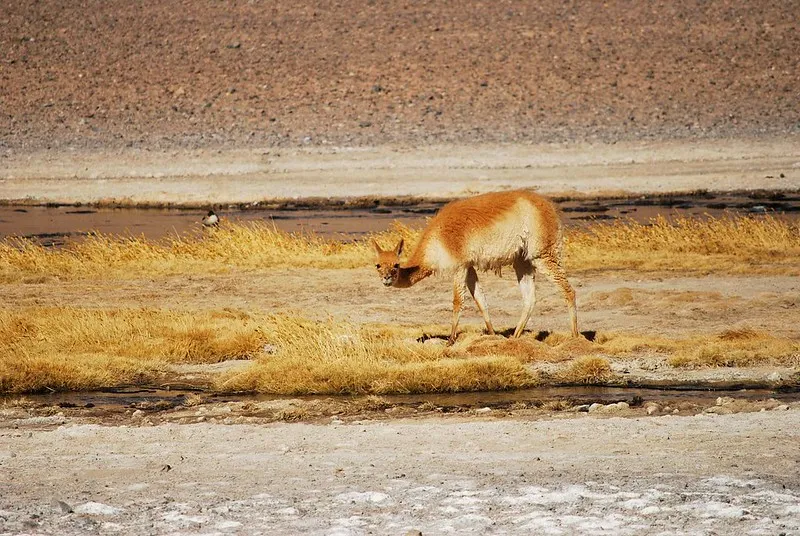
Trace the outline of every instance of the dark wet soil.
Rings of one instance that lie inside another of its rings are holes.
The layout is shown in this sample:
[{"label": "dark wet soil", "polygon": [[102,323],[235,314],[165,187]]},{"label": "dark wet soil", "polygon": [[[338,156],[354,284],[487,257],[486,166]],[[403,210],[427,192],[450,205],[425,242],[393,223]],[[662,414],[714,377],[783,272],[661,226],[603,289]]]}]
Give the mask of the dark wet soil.
[{"label": "dark wet soil", "polygon": [[[0,206],[0,237],[19,236],[33,239],[46,246],[59,246],[93,232],[130,236],[142,236],[153,239],[202,231],[201,220],[207,210],[191,209],[130,208],[56,206],[13,206]],[[800,219],[800,192],[754,192],[717,194],[705,192],[675,196],[645,195],[635,198],[558,200],[567,226],[579,226],[590,222],[629,219],[644,223],[655,217],[704,216],[722,217],[733,214],[770,214]],[[264,222],[284,231],[313,233],[325,236],[358,236],[384,230],[395,221],[418,228],[446,202],[405,202],[401,200],[377,200],[355,206],[321,201],[296,204],[282,204],[272,207],[236,205],[216,210],[223,219],[236,222]]]},{"label": "dark wet soil", "polygon": [[[585,412],[592,403],[608,404],[624,401],[634,408],[653,402],[663,407],[676,406],[698,408],[714,406],[720,396],[750,402],[774,400],[786,403],[800,401],[800,389],[738,389],[667,388],[663,389],[590,386],[556,386],[512,391],[387,395],[379,397],[359,396],[301,396],[291,397],[251,394],[212,394],[189,390],[170,391],[156,388],[133,388],[94,392],[72,392],[25,396],[25,405],[36,413],[49,414],[59,412],[72,417],[126,419],[134,411],[170,418],[165,412],[178,411],[199,405],[235,403],[242,404],[242,415],[248,414],[247,408],[266,402],[280,406],[282,402],[296,401],[314,410],[299,417],[304,420],[322,417],[373,414],[405,415],[409,411],[448,413],[464,413],[491,410],[511,410],[529,408],[559,411],[570,409]],[[8,396],[4,402],[14,401],[15,397]]]}]

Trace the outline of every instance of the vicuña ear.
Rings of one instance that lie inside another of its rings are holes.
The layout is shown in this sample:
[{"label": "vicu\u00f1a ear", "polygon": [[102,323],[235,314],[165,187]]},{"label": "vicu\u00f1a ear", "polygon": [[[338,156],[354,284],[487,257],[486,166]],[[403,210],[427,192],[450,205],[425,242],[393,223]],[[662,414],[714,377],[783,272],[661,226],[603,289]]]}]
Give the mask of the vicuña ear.
[{"label": "vicu\u00f1a ear", "polygon": [[383,251],[375,239],[372,239],[371,242],[377,254],[379,254],[383,253]]},{"label": "vicu\u00f1a ear", "polygon": [[403,249],[404,245],[404,241],[402,238],[399,243],[395,249],[395,252],[398,257],[402,254]]}]

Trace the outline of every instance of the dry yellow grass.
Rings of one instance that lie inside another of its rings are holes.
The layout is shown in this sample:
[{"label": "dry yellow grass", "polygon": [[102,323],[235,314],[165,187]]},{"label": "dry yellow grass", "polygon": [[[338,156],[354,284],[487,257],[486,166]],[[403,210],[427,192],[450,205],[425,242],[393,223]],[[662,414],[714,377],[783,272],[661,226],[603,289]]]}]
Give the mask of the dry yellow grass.
[{"label": "dry yellow grass", "polygon": [[212,363],[230,359],[248,358],[258,353],[263,345],[264,336],[258,324],[243,314],[223,311],[210,313],[149,310],[116,310],[112,311],[65,308],[28,308],[17,310],[0,310],[0,392],[27,392],[47,390],[85,390],[148,382],[168,363]]},{"label": "dry yellow grass", "polygon": [[47,390],[87,390],[134,384],[152,384],[175,364],[209,364],[232,359],[251,359],[252,366],[220,376],[214,389],[282,394],[382,394],[514,389],[537,384],[541,379],[526,365],[543,360],[557,365],[551,381],[575,383],[601,383],[611,380],[608,358],[653,355],[678,367],[774,365],[800,366],[800,341],[746,329],[680,339],[671,339],[624,333],[599,333],[594,343],[555,332],[539,343],[531,334],[517,340],[466,333],[453,348],[417,342],[420,329],[355,324],[330,320],[320,322],[282,315],[254,315],[233,311],[102,310],[69,308],[29,308],[0,311],[0,392],[33,392]]},{"label": "dry yellow grass", "polygon": [[617,356],[623,356],[653,352],[665,355],[669,364],[676,367],[736,366],[741,367],[763,365],[776,365],[800,367],[800,340],[777,337],[767,333],[749,329],[725,331],[718,335],[696,336],[680,339],[620,333],[606,333],[598,334],[595,343],[602,354]]},{"label": "dry yellow grass", "polygon": [[606,358],[595,356],[580,356],[572,361],[569,365],[558,372],[555,376],[556,380],[561,383],[580,384],[578,383],[591,384],[600,384],[608,381],[614,378],[610,363]]},{"label": "dry yellow grass", "polygon": [[[11,238],[0,241],[0,282],[31,280],[114,277],[223,271],[231,268],[258,269],[282,266],[330,268],[351,268],[369,266],[373,261],[374,254],[368,240],[344,241],[303,234],[290,234],[263,223],[236,224],[228,223],[201,236],[187,235],[159,241],[96,234],[62,249],[47,249],[24,239]],[[632,222],[597,223],[584,230],[572,230],[567,237],[568,271],[631,269],[642,271],[657,271],[800,274],[800,231],[797,224],[769,216],[751,217],[744,216],[720,219],[679,218],[671,223],[661,217],[646,225]],[[409,251],[420,236],[419,232],[395,223],[388,231],[373,236],[386,247],[396,244],[400,237],[406,238]]]},{"label": "dry yellow grass", "polygon": [[628,221],[618,221],[611,223],[597,223],[582,231],[574,231],[568,235],[569,268],[580,270],[630,269],[642,271],[714,272],[719,273],[765,273],[800,274],[800,224],[768,215],[764,216],[743,216],[724,218],[676,218],[671,222],[661,216],[645,224]]},{"label": "dry yellow grass", "polygon": [[506,356],[489,356],[470,359],[447,359],[443,347],[420,344],[414,340],[389,336],[387,332],[334,321],[314,322],[283,316],[272,317],[271,341],[278,347],[274,354],[261,356],[251,368],[246,371],[229,375],[220,381],[218,388],[227,391],[251,391],[282,394],[343,394],[370,393],[375,394],[509,389],[532,385],[534,380],[518,359]]}]

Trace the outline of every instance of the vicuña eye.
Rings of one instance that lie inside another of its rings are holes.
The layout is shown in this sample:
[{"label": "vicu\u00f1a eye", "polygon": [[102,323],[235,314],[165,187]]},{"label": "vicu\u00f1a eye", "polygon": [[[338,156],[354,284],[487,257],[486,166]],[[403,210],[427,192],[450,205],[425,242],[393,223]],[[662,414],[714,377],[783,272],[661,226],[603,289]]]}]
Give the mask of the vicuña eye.
[{"label": "vicu\u00f1a eye", "polygon": [[394,268],[397,269],[399,268],[399,264],[394,264]]},{"label": "vicu\u00f1a eye", "polygon": [[380,264],[376,264],[376,268],[379,269],[381,268],[381,265]]}]

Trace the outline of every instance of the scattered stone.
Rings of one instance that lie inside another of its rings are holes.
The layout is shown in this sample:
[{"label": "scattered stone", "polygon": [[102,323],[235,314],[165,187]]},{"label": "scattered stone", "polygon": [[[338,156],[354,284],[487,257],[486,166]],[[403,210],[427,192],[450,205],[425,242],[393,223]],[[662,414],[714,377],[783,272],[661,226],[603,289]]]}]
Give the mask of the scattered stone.
[{"label": "scattered stone", "polygon": [[87,502],[74,508],[75,513],[91,515],[116,515],[121,513],[121,509],[101,503],[95,502]]},{"label": "scattered stone", "polygon": [[645,408],[647,415],[652,415],[661,411],[661,407],[657,404],[652,402],[645,404]]},{"label": "scattered stone", "polygon": [[776,371],[768,375],[767,378],[768,381],[776,383],[782,381],[783,377],[780,373]]},{"label": "scattered stone", "polygon": [[602,411],[607,411],[611,412],[622,411],[630,409],[630,404],[624,401],[620,401],[620,402],[609,404],[604,407]]},{"label": "scattered stone", "polygon": [[579,405],[572,408],[573,411],[578,412],[588,412],[590,409],[590,405],[586,404],[582,404],[584,405]]},{"label": "scattered stone", "polygon": [[716,404],[717,406],[721,406],[728,405],[734,402],[734,399],[726,396],[727,397],[718,397],[716,400]]},{"label": "scattered stone", "polygon": [[489,407],[483,407],[475,410],[475,413],[478,414],[487,414],[492,412],[492,409]]},{"label": "scattered stone", "polygon": [[604,407],[603,404],[597,403],[592,403],[588,408],[588,412],[591,413],[601,410]]},{"label": "scattered stone", "polygon": [[789,407],[787,404],[783,404],[778,406],[773,409],[775,411],[784,411],[789,409]]},{"label": "scattered stone", "polygon": [[132,419],[140,419],[144,417],[145,413],[145,412],[140,409],[136,409],[131,416]]},{"label": "scattered stone", "polygon": [[67,503],[63,501],[59,500],[53,500],[53,507],[58,511],[64,514],[68,514],[74,512],[73,508]]}]

